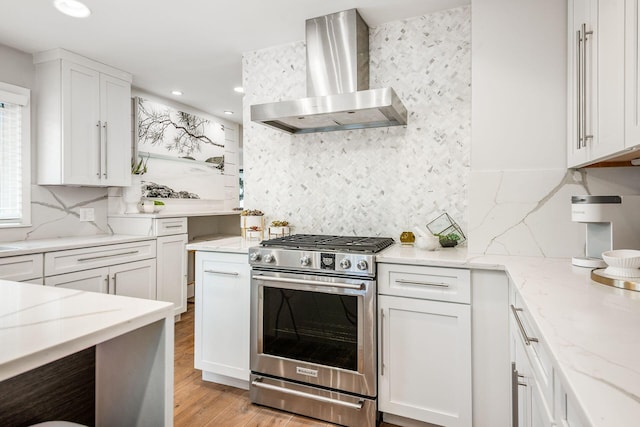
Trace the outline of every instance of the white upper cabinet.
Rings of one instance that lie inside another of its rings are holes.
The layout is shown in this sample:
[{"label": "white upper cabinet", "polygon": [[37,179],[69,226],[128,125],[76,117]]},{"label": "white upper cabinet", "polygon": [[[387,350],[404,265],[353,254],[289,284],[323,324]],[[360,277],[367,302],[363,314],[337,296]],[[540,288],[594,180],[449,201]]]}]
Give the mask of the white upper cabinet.
[{"label": "white upper cabinet", "polygon": [[113,68],[60,49],[35,55],[37,83],[37,128],[38,184],[47,185],[126,186],[130,184],[131,135],[131,75]]},{"label": "white upper cabinet", "polygon": [[640,156],[640,154],[628,154],[629,150],[640,149],[640,127],[638,123],[638,39],[637,0],[568,0],[568,25],[568,167],[580,167],[607,160],[628,160]]}]

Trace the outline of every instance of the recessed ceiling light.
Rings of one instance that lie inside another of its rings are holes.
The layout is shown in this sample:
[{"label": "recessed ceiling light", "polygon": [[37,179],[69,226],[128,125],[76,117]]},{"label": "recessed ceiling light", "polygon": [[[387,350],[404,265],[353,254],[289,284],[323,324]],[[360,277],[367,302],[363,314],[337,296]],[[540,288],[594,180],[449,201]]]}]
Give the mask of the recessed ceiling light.
[{"label": "recessed ceiling light", "polygon": [[183,95],[183,92],[178,90],[173,90],[171,93],[174,95],[179,96]]},{"label": "recessed ceiling light", "polygon": [[225,109],[224,114],[228,115],[232,115],[234,114],[233,111],[226,110]]},{"label": "recessed ceiling light", "polygon": [[240,93],[244,93],[244,88],[240,86],[234,88],[234,91]]},{"label": "recessed ceiling light", "polygon": [[75,0],[54,0],[54,5],[60,12],[69,16],[79,18],[83,18],[88,17],[91,13],[90,9],[84,4],[79,1]]}]

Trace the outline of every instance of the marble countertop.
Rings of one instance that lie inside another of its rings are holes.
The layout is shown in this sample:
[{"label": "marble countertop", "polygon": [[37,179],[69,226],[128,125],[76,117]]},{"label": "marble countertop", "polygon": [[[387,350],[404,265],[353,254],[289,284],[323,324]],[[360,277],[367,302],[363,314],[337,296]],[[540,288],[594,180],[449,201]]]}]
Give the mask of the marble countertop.
[{"label": "marble countertop", "polygon": [[4,257],[46,252],[95,246],[151,240],[155,240],[155,237],[126,235],[103,235],[68,237],[49,239],[28,240],[11,242],[0,242],[0,258]]},{"label": "marble countertop", "polygon": [[242,253],[247,254],[249,248],[260,244],[260,240],[248,240],[238,236],[211,236],[211,238],[203,241],[194,241],[186,246],[186,250],[197,251],[221,252],[234,253]]},{"label": "marble countertop", "polygon": [[19,374],[165,318],[173,321],[173,303],[126,297],[0,280],[0,381]]},{"label": "marble countertop", "polygon": [[230,210],[226,211],[165,211],[154,213],[135,213],[129,214],[119,213],[109,214],[108,217],[127,218],[163,218],[186,217],[218,216],[233,215],[240,215],[241,211],[237,210]]},{"label": "marble countertop", "polygon": [[524,304],[548,348],[559,375],[570,395],[593,426],[626,426],[637,425],[640,414],[640,293],[608,287],[591,281],[590,269],[572,266],[570,258],[553,258],[479,255],[468,254],[465,248],[451,248],[429,251],[394,245],[377,256],[377,261],[396,263],[496,270],[505,270],[517,288]]}]

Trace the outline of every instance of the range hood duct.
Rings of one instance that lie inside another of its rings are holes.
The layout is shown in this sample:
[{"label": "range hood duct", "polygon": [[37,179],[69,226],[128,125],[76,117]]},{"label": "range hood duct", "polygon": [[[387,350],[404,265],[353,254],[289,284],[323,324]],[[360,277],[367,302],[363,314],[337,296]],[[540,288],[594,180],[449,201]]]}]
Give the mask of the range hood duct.
[{"label": "range hood duct", "polygon": [[251,105],[251,120],[279,130],[294,134],[404,125],[407,123],[407,110],[392,88],[369,89],[369,29],[355,8],[341,12],[306,20],[307,98],[255,105]]}]

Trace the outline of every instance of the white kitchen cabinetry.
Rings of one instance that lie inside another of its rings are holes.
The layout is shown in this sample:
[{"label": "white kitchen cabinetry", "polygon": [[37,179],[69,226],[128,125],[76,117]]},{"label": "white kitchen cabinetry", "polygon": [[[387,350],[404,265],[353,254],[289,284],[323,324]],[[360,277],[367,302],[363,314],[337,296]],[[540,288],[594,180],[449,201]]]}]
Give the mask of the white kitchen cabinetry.
[{"label": "white kitchen cabinetry", "polygon": [[124,234],[156,236],[157,287],[157,299],[161,301],[174,302],[174,315],[179,316],[187,310],[187,256],[186,245],[188,241],[188,221],[186,217],[162,218],[156,218],[140,216],[136,217],[119,216],[109,218],[109,225],[115,233]]},{"label": "white kitchen cabinetry", "polygon": [[131,75],[127,73],[61,49],[35,54],[37,86],[38,114],[37,126],[38,184],[43,185],[126,186],[130,185],[131,127]]},{"label": "white kitchen cabinetry", "polygon": [[88,291],[151,299],[156,299],[156,249],[155,240],[145,241],[49,252],[45,254],[44,272],[45,272],[44,284],[48,286],[56,286]]},{"label": "white kitchen cabinetry", "polygon": [[43,254],[37,254],[14,256],[0,258],[0,279],[33,283],[39,283],[43,276]]},{"label": "white kitchen cabinetry", "polygon": [[195,329],[195,368],[203,370],[203,379],[247,389],[250,375],[249,361],[250,323],[250,270],[247,253],[224,253],[196,251]]},{"label": "white kitchen cabinetry", "polygon": [[569,0],[568,5],[568,137],[568,167],[578,167],[609,159],[628,160],[636,156],[622,157],[630,150],[640,149],[640,136],[638,86],[638,15],[637,0]]},{"label": "white kitchen cabinetry", "polygon": [[378,329],[379,357],[378,405],[387,420],[394,422],[386,414],[446,426],[472,426],[471,325],[470,288],[470,271],[461,269],[402,265],[380,263],[379,267],[379,325]]},{"label": "white kitchen cabinetry", "polygon": [[520,300],[516,292],[512,291],[510,301],[511,319],[510,326],[511,330],[512,374],[512,406],[514,427],[551,427],[555,425],[554,416],[554,374],[548,351],[540,335],[531,323],[529,315]]}]

